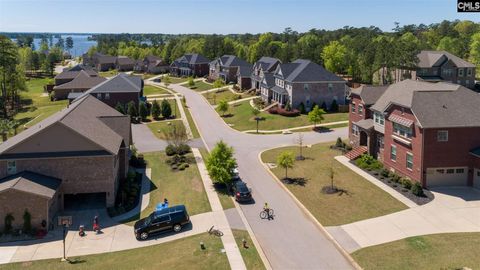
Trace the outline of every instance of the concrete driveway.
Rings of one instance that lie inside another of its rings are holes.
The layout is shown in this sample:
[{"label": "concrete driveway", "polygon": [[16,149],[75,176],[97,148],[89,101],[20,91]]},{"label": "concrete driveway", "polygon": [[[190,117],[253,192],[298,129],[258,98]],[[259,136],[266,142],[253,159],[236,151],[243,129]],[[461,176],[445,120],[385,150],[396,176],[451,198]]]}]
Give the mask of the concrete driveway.
[{"label": "concrete driveway", "polygon": [[480,232],[480,190],[468,187],[444,187],[431,190],[436,197],[433,201],[425,205],[412,208],[392,214],[335,227],[328,227],[327,229],[347,251],[352,252],[361,248],[385,243],[409,237],[430,234],[464,232]]},{"label": "concrete driveway", "polygon": [[[212,148],[219,140],[223,140],[235,149],[235,156],[239,165],[240,176],[252,189],[256,204],[241,205],[241,209],[265,253],[273,269],[353,269],[345,257],[337,250],[332,242],[328,240],[326,235],[318,229],[311,219],[305,215],[293,200],[262,166],[258,159],[258,155],[261,151],[271,148],[285,146],[294,144],[297,137],[295,134],[287,135],[259,135],[245,134],[234,130],[227,126],[224,122],[200,94],[179,85],[169,85],[172,89],[184,95],[198,128],[208,147]],[[346,137],[348,129],[344,128],[321,134],[313,132],[304,133],[304,144],[310,144],[322,142],[333,141],[338,137]],[[259,214],[265,201],[275,210],[275,219],[271,221],[259,219]]]},{"label": "concrete driveway", "polygon": [[138,152],[142,153],[147,152],[161,151],[165,149],[168,144],[166,141],[161,140],[157,139],[151,131],[146,124],[132,124],[132,138],[135,146]]}]

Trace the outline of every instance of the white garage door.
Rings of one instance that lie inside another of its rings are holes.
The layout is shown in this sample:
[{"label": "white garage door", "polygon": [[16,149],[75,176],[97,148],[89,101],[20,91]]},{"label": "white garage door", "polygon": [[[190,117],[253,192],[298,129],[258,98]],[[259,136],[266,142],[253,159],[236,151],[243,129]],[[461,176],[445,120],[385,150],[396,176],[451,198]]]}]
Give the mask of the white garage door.
[{"label": "white garage door", "polygon": [[444,186],[462,186],[467,185],[468,175],[468,167],[456,167],[452,168],[427,168],[427,187]]},{"label": "white garage door", "polygon": [[476,168],[475,170],[474,168],[474,178],[473,176],[474,181],[473,184],[474,182],[474,187],[479,188],[480,190],[480,169]]}]

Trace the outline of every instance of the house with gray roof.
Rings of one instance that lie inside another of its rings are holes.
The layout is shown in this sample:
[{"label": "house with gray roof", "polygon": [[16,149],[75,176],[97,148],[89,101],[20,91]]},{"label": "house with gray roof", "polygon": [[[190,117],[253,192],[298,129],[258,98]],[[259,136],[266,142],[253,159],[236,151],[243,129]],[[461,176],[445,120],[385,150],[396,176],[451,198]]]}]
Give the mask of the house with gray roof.
[{"label": "house with gray roof", "polygon": [[281,106],[285,106],[288,104],[293,108],[298,108],[302,103],[308,112],[315,104],[320,106],[324,101],[329,108],[334,100],[340,105],[346,104],[346,96],[349,90],[345,80],[326,70],[321,66],[309,60],[298,59],[291,63],[279,64],[274,72],[274,86],[269,89],[266,88],[261,91],[261,98],[268,103],[277,103]]},{"label": "house with gray roof", "polygon": [[245,66],[245,69],[251,69],[253,66],[244,60],[237,57],[233,55],[224,55],[210,62],[209,72],[209,76],[210,80],[215,80],[219,78],[223,80],[227,84],[232,82],[237,83],[238,78],[237,73],[240,66]]},{"label": "house with gray roof", "polygon": [[202,77],[208,75],[209,71],[209,66],[210,60],[200,54],[190,53],[182,56],[172,62],[170,66],[170,75],[178,77],[186,77],[190,76],[197,77]]},{"label": "house with gray roof", "polygon": [[119,56],[116,58],[115,67],[118,71],[133,71],[134,66],[136,61],[126,56]]},{"label": "house with gray roof", "polygon": [[[90,95],[86,95],[63,110],[34,125],[15,136],[0,144],[0,216],[4,216],[8,213],[12,213],[15,219],[13,225],[17,229],[22,227],[22,217],[25,209],[32,215],[32,227],[39,229],[47,229],[54,221],[55,215],[78,201],[98,201],[102,207],[113,206],[119,184],[126,176],[128,168],[128,153],[131,142],[130,118],[122,114]],[[1,231],[4,223],[0,223]]]},{"label": "house with gray roof", "polygon": [[105,81],[106,79],[100,76],[90,76],[86,71],[83,70],[76,72],[77,76],[73,80],[53,87],[53,98],[56,100],[66,99],[70,93],[82,93],[95,86]]},{"label": "house with gray roof", "polygon": [[409,79],[387,86],[364,86],[351,90],[351,101],[349,117],[349,135],[350,141],[354,148],[347,156],[353,160],[364,153],[368,153],[381,161],[386,168],[402,176],[421,183],[424,187],[447,186],[473,186],[480,187],[480,112],[478,108],[480,101],[480,94],[457,84],[442,82],[435,83]]},{"label": "house with gray roof", "polygon": [[236,77],[237,77],[237,81],[236,83],[240,90],[247,90],[252,88],[251,77],[253,66],[249,64],[247,65],[243,65],[238,67]]},{"label": "house with gray roof", "polygon": [[279,59],[270,57],[264,57],[266,56],[262,57],[253,65],[253,69],[251,77],[252,84],[254,88],[258,91],[260,91],[262,82],[266,74],[273,74],[275,71],[277,67],[281,62]]},{"label": "house with gray roof", "polygon": [[58,85],[64,84],[71,81],[76,78],[81,71],[83,71],[91,77],[95,77],[99,76],[97,72],[94,71],[92,67],[81,64],[72,67],[66,68],[60,73],[55,76],[54,78],[55,82],[55,86],[60,86]]},{"label": "house with gray roof", "polygon": [[95,59],[95,66],[97,71],[107,71],[112,70],[116,68],[117,56],[101,55]]}]

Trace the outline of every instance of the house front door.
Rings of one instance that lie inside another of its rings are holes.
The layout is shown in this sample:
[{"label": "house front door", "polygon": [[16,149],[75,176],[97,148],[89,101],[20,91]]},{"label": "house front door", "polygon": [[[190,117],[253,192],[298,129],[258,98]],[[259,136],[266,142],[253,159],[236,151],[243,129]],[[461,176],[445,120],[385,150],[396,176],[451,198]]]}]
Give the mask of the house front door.
[{"label": "house front door", "polygon": [[360,146],[367,146],[368,144],[368,136],[366,132],[364,131],[360,131]]}]

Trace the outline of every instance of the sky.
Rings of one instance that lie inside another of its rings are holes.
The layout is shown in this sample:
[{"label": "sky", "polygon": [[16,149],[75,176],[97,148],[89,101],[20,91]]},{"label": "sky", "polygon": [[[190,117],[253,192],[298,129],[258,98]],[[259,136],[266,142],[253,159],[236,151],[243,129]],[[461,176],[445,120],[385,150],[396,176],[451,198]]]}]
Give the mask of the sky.
[{"label": "sky", "polygon": [[374,25],[385,31],[390,31],[394,26],[394,22],[398,22],[402,25],[409,24],[431,24],[445,20],[465,19],[480,22],[480,13],[456,13],[456,0],[283,0],[111,0],[0,0],[0,32],[55,32],[78,33],[159,33],[178,34],[191,33],[212,34],[282,32],[287,26],[298,32],[305,32],[313,28],[332,30],[348,26],[361,27]]}]

